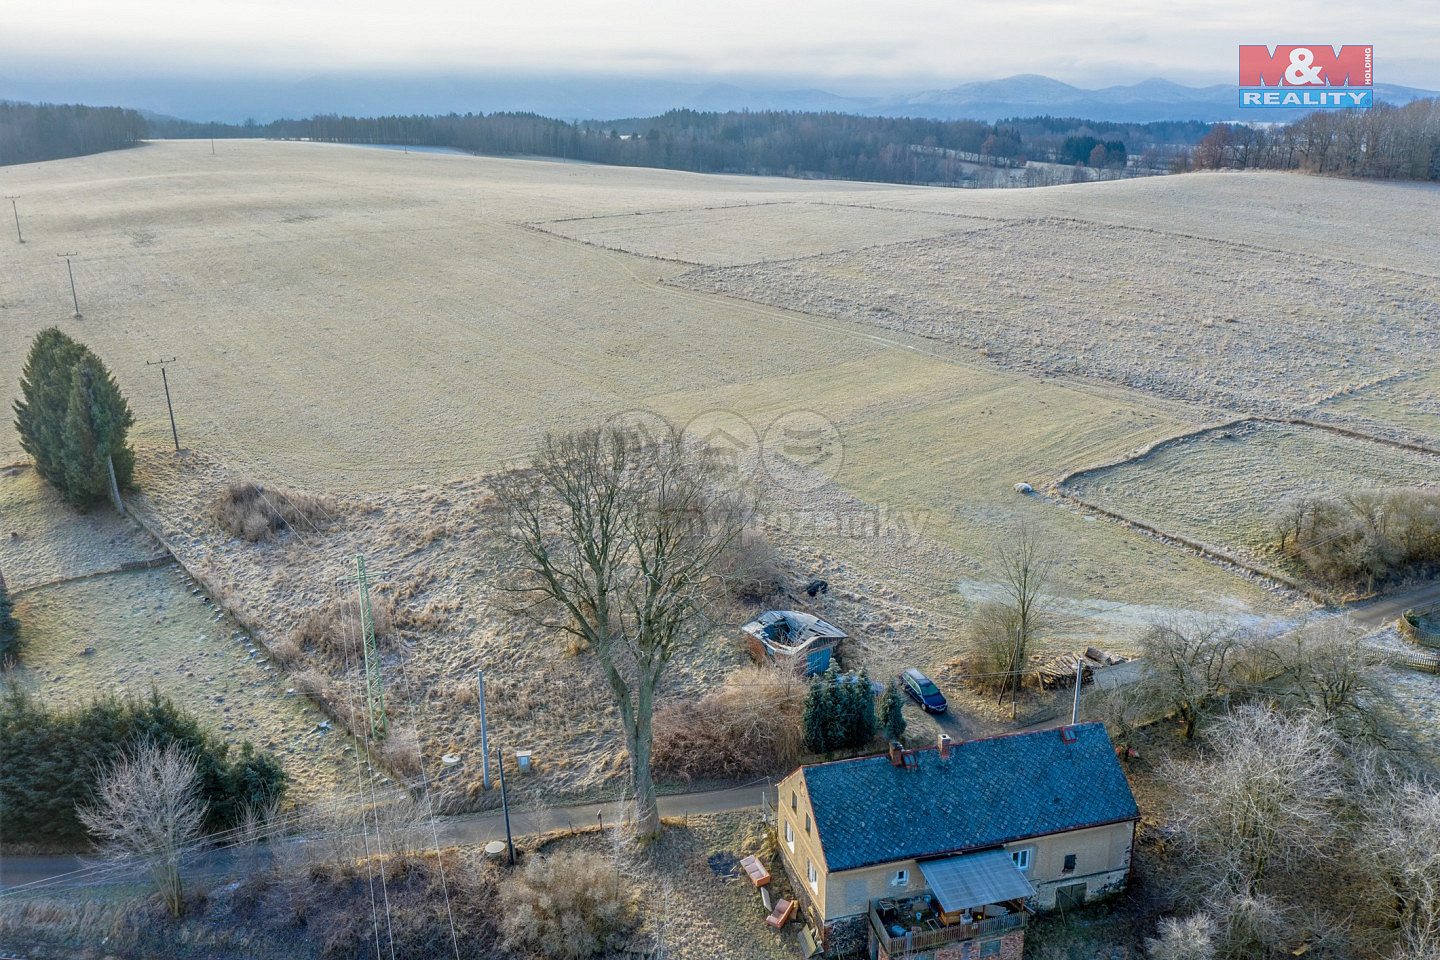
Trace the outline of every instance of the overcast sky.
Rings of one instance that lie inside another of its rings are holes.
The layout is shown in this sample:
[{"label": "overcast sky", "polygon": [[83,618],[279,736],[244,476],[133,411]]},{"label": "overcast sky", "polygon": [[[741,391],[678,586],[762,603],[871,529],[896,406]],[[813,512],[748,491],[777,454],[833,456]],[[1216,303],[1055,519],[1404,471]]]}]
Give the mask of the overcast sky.
[{"label": "overcast sky", "polygon": [[1159,76],[1190,84],[1235,82],[1238,43],[1374,44],[1377,81],[1440,88],[1440,0],[1176,0],[1086,0],[684,0],[667,4],[625,0],[0,0],[0,76],[206,74],[232,77],[338,71],[598,73],[684,78],[761,76],[852,92],[1040,73],[1083,86],[1101,86]]}]

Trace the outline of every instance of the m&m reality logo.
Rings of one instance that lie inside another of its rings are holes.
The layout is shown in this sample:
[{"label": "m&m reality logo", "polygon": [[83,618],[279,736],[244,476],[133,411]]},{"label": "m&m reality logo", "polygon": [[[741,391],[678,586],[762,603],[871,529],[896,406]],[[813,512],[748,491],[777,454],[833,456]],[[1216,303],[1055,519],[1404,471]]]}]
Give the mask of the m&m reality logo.
[{"label": "m&m reality logo", "polygon": [[1373,47],[1369,45],[1344,45],[1337,51],[1329,45],[1283,45],[1272,48],[1265,45],[1240,45],[1239,50],[1239,103],[1241,107],[1275,108],[1367,108],[1373,104]]}]

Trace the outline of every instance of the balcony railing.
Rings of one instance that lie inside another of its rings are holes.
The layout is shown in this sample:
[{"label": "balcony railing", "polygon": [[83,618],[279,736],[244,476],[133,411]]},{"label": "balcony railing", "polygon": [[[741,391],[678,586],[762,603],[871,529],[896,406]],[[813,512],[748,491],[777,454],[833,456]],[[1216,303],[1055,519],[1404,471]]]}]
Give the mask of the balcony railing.
[{"label": "balcony railing", "polygon": [[1025,928],[1027,916],[1024,912],[1014,912],[1004,915],[948,925],[941,925],[936,921],[931,921],[932,928],[908,931],[901,935],[895,935],[888,930],[881,919],[873,900],[869,912],[870,921],[878,942],[888,956],[892,957],[907,953],[928,950],[950,943],[998,934],[1009,930]]}]

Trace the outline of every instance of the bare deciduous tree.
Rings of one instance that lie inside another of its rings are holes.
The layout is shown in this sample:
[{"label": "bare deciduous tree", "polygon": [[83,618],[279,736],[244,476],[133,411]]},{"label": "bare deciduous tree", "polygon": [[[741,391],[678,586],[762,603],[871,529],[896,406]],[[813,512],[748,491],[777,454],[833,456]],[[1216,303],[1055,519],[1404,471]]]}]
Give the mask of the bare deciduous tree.
[{"label": "bare deciduous tree", "polygon": [[1168,764],[1166,777],[1175,787],[1174,826],[1211,886],[1241,898],[1259,896],[1262,883],[1269,873],[1327,861],[1334,852],[1330,842],[1337,827],[1337,809],[1342,793],[1340,766],[1332,735],[1324,727],[1305,716],[1285,716],[1263,706],[1245,706],[1219,721],[1210,737],[1204,761]]},{"label": "bare deciduous tree", "polygon": [[1413,781],[1394,784],[1374,810],[1361,834],[1361,842],[1371,861],[1373,874],[1399,907],[1401,949],[1396,955],[1411,956],[1435,956],[1440,950],[1440,791]]},{"label": "bare deciduous tree", "polygon": [[1387,695],[1378,673],[1386,658],[1366,638],[1366,632],[1347,617],[1333,617],[1307,624],[1267,642],[1259,660],[1268,676],[1267,680],[1287,702],[1310,712],[1343,735],[1352,736],[1376,733],[1375,702]]},{"label": "bare deciduous tree", "polygon": [[143,859],[171,915],[179,916],[185,909],[180,868],[183,855],[201,835],[208,804],[200,794],[200,780],[195,759],[174,742],[162,748],[146,741],[121,754],[100,777],[95,806],[78,808],[79,819],[89,829],[107,858],[119,860]]},{"label": "bare deciduous tree", "polygon": [[1010,530],[1007,539],[996,554],[1001,597],[981,605],[971,623],[971,636],[979,657],[979,663],[988,665],[985,671],[1005,672],[1004,682],[995,685],[1002,703],[1008,690],[1013,705],[1020,686],[1020,678],[1032,640],[1052,623],[1053,616],[1047,605],[1049,588],[1055,565],[1051,547],[1028,524],[1019,524]]},{"label": "bare deciduous tree", "polygon": [[1143,682],[1146,692],[1175,711],[1185,725],[1185,739],[1194,738],[1201,713],[1207,704],[1224,690],[1230,681],[1241,653],[1242,639],[1233,629],[1216,620],[1185,622],[1172,619],[1152,624],[1140,638],[1139,644],[1145,672]]},{"label": "bare deciduous tree", "polygon": [[604,673],[622,720],[637,812],[637,836],[658,836],[660,825],[651,765],[652,721],[656,688],[666,668],[701,616],[715,561],[743,529],[750,510],[746,496],[720,488],[713,458],[674,436],[650,444],[624,428],[612,427],[548,436],[529,468],[501,477],[495,487],[503,521],[497,533],[508,548],[517,573],[510,587],[530,599],[525,611],[543,623],[573,635],[590,650]]},{"label": "bare deciduous tree", "polygon": [[1218,928],[1214,919],[1206,913],[1198,913],[1184,919],[1166,918],[1159,922],[1158,937],[1146,939],[1146,950],[1152,960],[1211,960],[1215,957]]}]

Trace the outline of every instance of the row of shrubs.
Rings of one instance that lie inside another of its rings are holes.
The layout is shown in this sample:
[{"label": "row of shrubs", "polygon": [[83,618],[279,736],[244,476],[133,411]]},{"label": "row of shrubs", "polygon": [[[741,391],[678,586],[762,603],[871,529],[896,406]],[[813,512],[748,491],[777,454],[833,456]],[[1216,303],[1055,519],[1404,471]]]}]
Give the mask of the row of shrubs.
[{"label": "row of shrubs", "polygon": [[88,834],[76,816],[76,805],[92,805],[98,776],[127,746],[146,739],[161,747],[177,742],[198,761],[204,800],[208,802],[207,830],[218,831],[235,826],[250,812],[284,797],[288,777],[277,759],[245,742],[233,756],[229,744],[201,726],[197,719],[154,690],[147,699],[100,698],[81,706],[59,709],[42,704],[12,682],[0,697],[0,822],[4,822],[4,841],[50,848],[71,848],[88,843]]},{"label": "row of shrubs", "polygon": [[1332,587],[1369,592],[1390,581],[1440,565],[1440,489],[1359,490],[1337,495],[1317,495],[1298,498],[1284,505],[1275,519],[1275,542],[1280,552],[1296,561],[1314,580]]}]

